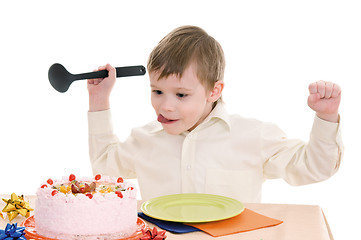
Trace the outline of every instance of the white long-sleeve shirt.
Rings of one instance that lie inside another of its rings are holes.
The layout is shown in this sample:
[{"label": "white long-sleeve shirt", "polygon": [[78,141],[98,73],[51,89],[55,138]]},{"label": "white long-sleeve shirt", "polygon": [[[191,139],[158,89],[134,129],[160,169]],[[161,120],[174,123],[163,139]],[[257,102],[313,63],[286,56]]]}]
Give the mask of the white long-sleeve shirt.
[{"label": "white long-sleeve shirt", "polygon": [[203,193],[223,195],[237,199],[243,202],[259,202],[261,198],[262,183],[267,179],[282,178],[291,185],[302,185],[321,181],[330,177],[338,170],[342,156],[343,150],[339,124],[325,121],[315,117],[313,126],[308,143],[293,139],[287,139],[285,135],[276,125],[228,114],[221,102],[214,109],[204,121],[191,132],[185,132],[179,135],[170,135],[163,130],[161,124],[155,121],[148,124],[143,127],[133,129],[131,134],[125,142],[120,142],[113,132],[110,110],[88,113],[90,158],[94,174],[100,173],[112,176],[119,176],[138,179],[141,195],[144,200],[163,195],[182,193]]}]

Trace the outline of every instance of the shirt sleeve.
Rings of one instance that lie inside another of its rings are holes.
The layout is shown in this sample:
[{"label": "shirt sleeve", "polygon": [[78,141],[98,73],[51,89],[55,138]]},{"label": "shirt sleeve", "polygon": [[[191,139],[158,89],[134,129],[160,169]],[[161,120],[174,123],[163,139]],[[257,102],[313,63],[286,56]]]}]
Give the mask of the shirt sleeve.
[{"label": "shirt sleeve", "polygon": [[263,128],[262,146],[262,153],[265,159],[264,168],[264,177],[269,179],[282,178],[291,185],[301,185],[313,183],[325,180],[333,175],[339,168],[341,160],[343,155],[344,149],[341,136],[340,124],[325,121],[315,116],[315,117],[308,144],[300,140],[287,139],[286,135],[275,125],[266,124]]},{"label": "shirt sleeve", "polygon": [[134,166],[132,159],[135,155],[134,149],[132,146],[132,135],[123,143],[118,140],[117,136],[113,133],[113,129],[110,110],[104,110],[106,111],[88,112],[88,121],[89,143],[89,152],[90,160],[94,174],[100,173],[115,177],[120,176],[127,178],[136,178]]}]

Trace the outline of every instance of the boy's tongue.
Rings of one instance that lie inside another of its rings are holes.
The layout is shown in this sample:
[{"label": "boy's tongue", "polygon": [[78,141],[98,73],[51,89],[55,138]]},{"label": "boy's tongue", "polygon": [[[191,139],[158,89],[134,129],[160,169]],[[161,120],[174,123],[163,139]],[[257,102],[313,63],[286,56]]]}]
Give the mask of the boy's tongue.
[{"label": "boy's tongue", "polygon": [[172,121],[166,118],[160,114],[160,116],[159,114],[157,120],[161,123],[166,123]]}]

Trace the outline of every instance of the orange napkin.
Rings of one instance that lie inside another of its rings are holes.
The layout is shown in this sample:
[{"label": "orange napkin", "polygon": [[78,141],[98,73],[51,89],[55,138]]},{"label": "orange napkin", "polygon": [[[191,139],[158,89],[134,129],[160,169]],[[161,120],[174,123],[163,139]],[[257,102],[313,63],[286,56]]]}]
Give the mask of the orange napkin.
[{"label": "orange napkin", "polygon": [[281,224],[283,221],[264,216],[246,208],[242,213],[236,216],[229,219],[219,221],[204,223],[186,224],[195,227],[215,237],[237,233],[242,232],[254,230],[267,227],[275,226]]}]

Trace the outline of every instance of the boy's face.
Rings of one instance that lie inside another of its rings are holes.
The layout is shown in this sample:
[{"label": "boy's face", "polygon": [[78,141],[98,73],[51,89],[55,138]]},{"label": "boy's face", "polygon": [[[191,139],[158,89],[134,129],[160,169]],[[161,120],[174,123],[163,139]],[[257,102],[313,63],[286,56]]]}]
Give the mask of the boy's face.
[{"label": "boy's face", "polygon": [[174,74],[162,79],[158,80],[159,73],[149,72],[151,88],[151,99],[152,105],[165,131],[170,134],[176,135],[188,130],[189,131],[193,130],[196,127],[208,116],[212,109],[212,104],[214,100],[211,97],[211,92],[206,90],[197,77],[193,63],[184,72],[181,78]]}]

